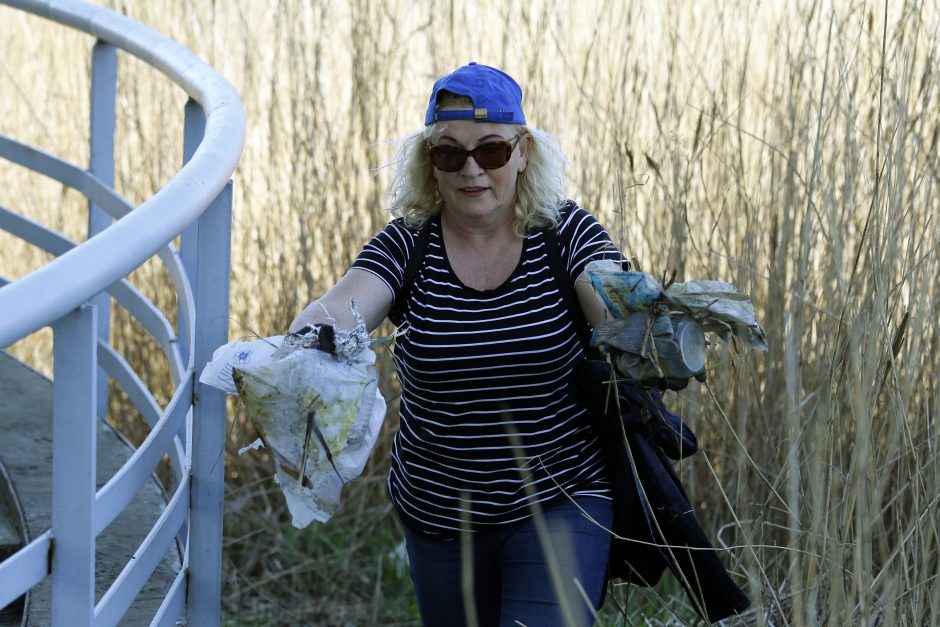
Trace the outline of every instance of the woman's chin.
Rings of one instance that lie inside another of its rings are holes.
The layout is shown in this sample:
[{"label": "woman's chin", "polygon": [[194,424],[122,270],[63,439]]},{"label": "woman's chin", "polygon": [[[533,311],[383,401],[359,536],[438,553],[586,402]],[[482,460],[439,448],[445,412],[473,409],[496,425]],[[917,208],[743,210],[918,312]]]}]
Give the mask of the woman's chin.
[{"label": "woman's chin", "polygon": [[481,199],[460,199],[456,202],[445,205],[445,211],[450,213],[455,217],[459,216],[468,219],[474,219],[476,220],[497,217],[509,212],[509,209],[500,207],[490,200]]}]

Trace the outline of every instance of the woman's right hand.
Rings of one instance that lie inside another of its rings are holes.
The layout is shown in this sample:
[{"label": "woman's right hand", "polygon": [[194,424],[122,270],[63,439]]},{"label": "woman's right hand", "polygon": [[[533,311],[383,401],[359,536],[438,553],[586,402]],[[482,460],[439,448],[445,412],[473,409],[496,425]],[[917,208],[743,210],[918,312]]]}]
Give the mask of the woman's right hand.
[{"label": "woman's right hand", "polygon": [[295,333],[306,327],[311,327],[319,323],[333,324],[325,310],[321,305],[319,299],[307,305],[294,319],[290,324],[288,329],[289,333]]},{"label": "woman's right hand", "polygon": [[306,306],[290,324],[288,331],[294,333],[305,326],[317,324],[328,324],[341,329],[354,329],[356,322],[350,311],[350,301],[354,300],[358,310],[364,317],[368,332],[373,331],[389,313],[393,299],[391,291],[383,281],[370,272],[353,268],[331,289],[323,296]]}]

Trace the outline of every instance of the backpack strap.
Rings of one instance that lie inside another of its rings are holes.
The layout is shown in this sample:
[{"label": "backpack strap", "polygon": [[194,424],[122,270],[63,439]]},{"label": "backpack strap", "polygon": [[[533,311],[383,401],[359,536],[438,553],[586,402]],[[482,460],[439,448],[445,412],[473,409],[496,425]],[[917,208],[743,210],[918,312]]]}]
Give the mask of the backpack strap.
[{"label": "backpack strap", "polygon": [[396,296],[388,318],[398,325],[402,319],[414,284],[417,273],[425,254],[430,233],[430,219],[422,225],[416,234],[413,248],[410,252],[403,274],[402,286]]},{"label": "backpack strap", "polygon": [[549,265],[556,282],[557,287],[562,297],[566,307],[572,316],[577,334],[585,351],[591,353],[590,343],[591,331],[580,304],[575,295],[570,278],[562,259],[555,228],[549,228],[541,229],[547,253]]}]

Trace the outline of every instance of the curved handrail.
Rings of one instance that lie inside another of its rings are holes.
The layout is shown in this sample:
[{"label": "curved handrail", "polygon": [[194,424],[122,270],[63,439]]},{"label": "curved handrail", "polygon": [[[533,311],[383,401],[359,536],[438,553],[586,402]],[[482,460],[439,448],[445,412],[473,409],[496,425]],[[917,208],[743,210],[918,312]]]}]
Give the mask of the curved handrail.
[{"label": "curved handrail", "polygon": [[16,553],[10,557],[9,580],[5,580],[3,576],[0,576],[0,591],[9,589],[14,597],[22,595],[44,579],[48,573],[48,557],[52,542],[52,533],[50,529],[42,534]]},{"label": "curved handrail", "polygon": [[[2,0],[5,4],[78,29],[117,46],[159,70],[185,90],[187,94],[202,105],[206,115],[204,138],[188,163],[155,195],[101,233],[21,279],[0,288],[0,311],[16,312],[0,318],[0,346],[6,346],[50,324],[138,267],[191,224],[226,185],[235,169],[244,144],[245,116],[239,97],[230,84],[186,48],[145,26],[102,7],[61,1]],[[110,259],[108,265],[99,262],[105,255]]]},{"label": "curved handrail", "polygon": [[[0,136],[0,155],[10,161],[51,178],[81,193],[115,220],[120,220],[133,211],[134,207],[90,172],[68,161],[7,137]],[[169,242],[156,252],[169,273],[174,286],[180,295],[181,313],[187,338],[193,338],[194,306],[190,282],[184,279],[185,271],[179,255],[173,243]],[[58,256],[75,246],[74,242],[28,219],[0,207],[0,222],[4,219],[18,222],[20,230],[39,234],[31,240],[38,244],[48,252]],[[186,367],[179,353],[178,339],[175,335],[171,338],[166,332],[157,337],[170,361],[174,384],[179,384],[182,373]],[[119,285],[127,283],[123,281],[113,285]]]},{"label": "curved handrail", "polygon": [[139,463],[146,468],[155,468],[165,450],[169,448],[172,437],[178,431],[186,416],[186,408],[179,400],[192,393],[192,378],[180,387],[163,415],[148,436],[124,466],[97,492],[94,524],[93,531],[98,534],[112,522],[119,512],[123,510],[142,486],[145,475],[134,477],[129,475],[129,469]]},{"label": "curved handrail", "polygon": [[[195,382],[195,364],[207,361],[214,346],[226,341],[227,284],[231,194],[230,178],[241,154],[245,131],[244,113],[237,93],[221,76],[182,46],[145,26],[107,9],[72,0],[0,0],[4,4],[94,35],[112,60],[115,47],[142,59],[185,90],[191,98],[186,110],[187,164],[151,198],[135,209],[103,180],[83,168],[10,138],[0,137],[0,155],[73,188],[117,220],[80,245],[43,226],[0,207],[0,227],[59,256],[26,277],[0,287],[0,348],[51,324],[55,330],[54,460],[67,460],[54,468],[53,528],[0,564],[0,606],[52,573],[53,581],[53,619],[56,624],[117,624],[176,537],[182,542],[182,568],[151,624],[172,625],[185,605],[190,624],[218,624],[221,501],[225,424],[224,395]],[[167,507],[99,603],[86,591],[94,582],[84,571],[74,583],[70,578],[95,562],[94,538],[125,509],[165,453],[169,451],[176,481]],[[94,421],[93,401],[98,369],[104,369],[125,391],[153,428],[148,438],[103,488],[95,490],[93,437],[89,440],[85,416]],[[93,340],[98,295],[109,291],[162,346],[176,392],[163,410],[127,362],[107,344],[107,333]],[[175,333],[166,316],[123,278],[156,254],[162,259],[180,299],[179,333]],[[197,256],[184,260],[171,242],[198,219],[198,234],[182,251]],[[77,507],[77,519],[64,522],[71,506]],[[104,99],[92,84],[93,99]],[[92,67],[98,67],[98,44]],[[202,137],[193,151],[193,138]]]},{"label": "curved handrail", "polygon": [[189,498],[189,477],[183,480],[158,520],[113,584],[96,605],[96,620],[104,624],[118,624],[174,539],[175,533],[183,523],[188,510]]},{"label": "curved handrail", "polygon": [[[164,314],[124,278],[110,286],[106,290],[149,331],[160,345],[169,363],[174,385],[179,385],[185,366],[179,353],[178,338]],[[72,240],[0,205],[0,229],[4,230],[32,243],[42,250],[56,256],[61,256],[78,246]],[[175,275],[171,272],[171,277],[177,290],[183,293],[181,299],[191,305],[191,295],[186,292],[190,285],[181,274]],[[170,261],[167,268],[180,264],[178,257],[170,245],[161,249],[163,260],[169,255]]]}]

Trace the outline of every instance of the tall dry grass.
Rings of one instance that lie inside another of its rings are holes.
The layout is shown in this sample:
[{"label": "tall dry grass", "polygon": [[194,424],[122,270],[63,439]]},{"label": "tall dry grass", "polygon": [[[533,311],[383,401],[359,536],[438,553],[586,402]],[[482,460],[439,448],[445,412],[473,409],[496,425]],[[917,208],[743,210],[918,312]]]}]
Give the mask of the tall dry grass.
[{"label": "tall dry grass", "polygon": [[[571,195],[607,225],[626,253],[652,274],[677,269],[680,278],[728,279],[753,297],[770,342],[766,355],[714,347],[707,386],[694,385],[669,401],[696,429],[705,451],[680,469],[701,518],[726,549],[723,558],[755,601],[756,624],[940,624],[937,427],[940,297],[938,286],[938,79],[940,11],[934,2],[782,2],[448,2],[431,0],[184,3],[166,1],[105,3],[177,39],[219,69],[241,92],[248,116],[247,146],[236,177],[232,281],[232,336],[280,333],[298,309],[341,276],[366,239],[387,221],[383,191],[396,139],[419,127],[432,79],[472,59],[502,67],[522,83],[529,123],[555,133],[570,160]],[[365,476],[347,488],[342,509],[329,525],[294,531],[263,457],[228,457],[224,613],[230,624],[286,625],[413,624],[417,618],[398,550],[401,537],[384,495],[383,477],[396,418],[392,414]],[[6,86],[0,130],[85,163],[89,40],[0,8],[0,78]],[[175,171],[181,158],[181,94],[140,63],[122,57],[119,75],[118,189],[137,202],[149,196]],[[81,199],[0,163],[4,202],[80,238],[84,222]],[[695,620],[675,585],[665,580],[655,591],[616,589],[601,618],[606,624],[683,623]],[[115,336],[155,388],[166,389],[165,364],[127,341],[134,328],[115,312]],[[176,307],[160,267],[147,265],[132,278],[170,313]],[[44,258],[2,239],[3,274],[19,276]],[[16,353],[44,368],[48,337],[15,346]],[[230,451],[254,437],[233,407]],[[384,389],[395,395],[388,359],[383,360]],[[113,420],[124,422],[116,401]]]}]

